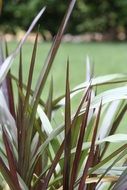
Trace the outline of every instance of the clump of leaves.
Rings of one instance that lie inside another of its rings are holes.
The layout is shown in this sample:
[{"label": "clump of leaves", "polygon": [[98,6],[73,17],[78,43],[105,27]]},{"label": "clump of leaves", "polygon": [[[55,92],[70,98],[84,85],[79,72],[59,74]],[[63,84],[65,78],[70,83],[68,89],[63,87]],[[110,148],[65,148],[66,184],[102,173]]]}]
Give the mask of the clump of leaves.
[{"label": "clump of leaves", "polygon": [[[127,109],[126,99],[127,97],[127,86],[122,84],[127,82],[127,75],[123,74],[117,74],[109,75],[93,78],[89,71],[89,58],[87,58],[87,80],[70,91],[69,76],[69,60],[67,61],[66,82],[66,87],[65,94],[53,99],[53,83],[52,79],[49,89],[49,93],[46,103],[40,98],[54,59],[59,47],[64,32],[76,0],[72,0],[70,4],[60,27],[52,45],[37,82],[34,91],[32,88],[32,81],[36,57],[38,33],[36,36],[32,54],[28,76],[28,80],[25,85],[23,81],[22,58],[23,57],[21,49],[28,35],[46,8],[43,8],[35,18],[26,34],[14,52],[9,57],[6,43],[6,59],[3,58],[3,52],[1,47],[0,72],[0,153],[0,175],[1,185],[7,183],[11,190],[36,190],[57,189],[61,190],[86,189],[103,189],[106,185],[108,189],[123,189],[126,185],[126,163],[122,162],[120,166],[115,164],[126,156],[127,151],[126,134],[115,134],[116,131]],[[55,115],[51,114],[62,107],[64,108],[64,118],[61,124],[55,128],[51,125]],[[10,70],[12,64],[17,54],[20,54],[19,59],[19,68],[18,79],[13,75]],[[123,86],[110,89],[99,94],[96,91],[97,86],[107,85],[115,83]],[[77,95],[82,92],[82,97],[76,111],[71,110],[72,100]],[[111,143],[119,143],[123,141],[123,144],[113,151],[108,151],[108,148]],[[14,83],[17,83],[17,97],[15,94]]]}]

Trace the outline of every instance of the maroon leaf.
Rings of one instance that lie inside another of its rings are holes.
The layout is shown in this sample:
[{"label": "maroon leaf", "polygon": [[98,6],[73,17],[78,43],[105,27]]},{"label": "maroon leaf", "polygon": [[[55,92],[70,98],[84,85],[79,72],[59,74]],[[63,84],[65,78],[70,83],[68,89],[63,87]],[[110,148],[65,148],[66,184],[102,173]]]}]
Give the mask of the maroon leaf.
[{"label": "maroon leaf", "polygon": [[4,143],[6,150],[8,162],[9,163],[10,173],[13,177],[13,178],[15,181],[15,182],[17,185],[19,189],[20,190],[21,189],[19,183],[17,175],[17,162],[15,158],[14,153],[12,148],[11,143],[9,140],[7,133],[4,128],[3,130],[3,137]]},{"label": "maroon leaf", "polygon": [[82,150],[82,146],[84,138],[85,130],[87,126],[87,123],[89,111],[91,99],[91,92],[89,92],[88,97],[85,98],[88,98],[88,102],[86,107],[86,111],[83,116],[83,120],[81,126],[79,137],[77,146],[74,160],[72,170],[71,177],[70,186],[70,190],[73,190],[73,187],[77,176],[78,166],[80,159]]},{"label": "maroon leaf", "polygon": [[65,105],[65,132],[64,149],[64,165],[63,182],[63,190],[69,190],[69,186],[70,172],[70,166],[71,150],[71,112],[70,95],[69,78],[69,61],[67,64],[67,69],[66,84],[66,88]]},{"label": "maroon leaf", "polygon": [[101,103],[100,105],[97,117],[95,123],[94,130],[93,134],[92,141],[89,154],[87,160],[83,173],[82,178],[81,176],[81,180],[79,186],[79,188],[77,189],[82,190],[85,186],[85,184],[86,178],[88,174],[88,170],[91,166],[93,161],[95,148],[95,143],[97,132],[99,122],[101,110]]},{"label": "maroon leaf", "polygon": [[9,170],[6,166],[1,157],[0,158],[0,170],[2,175],[11,189],[12,190],[18,190],[16,189],[20,190],[21,190],[21,189],[15,180],[15,179]]}]

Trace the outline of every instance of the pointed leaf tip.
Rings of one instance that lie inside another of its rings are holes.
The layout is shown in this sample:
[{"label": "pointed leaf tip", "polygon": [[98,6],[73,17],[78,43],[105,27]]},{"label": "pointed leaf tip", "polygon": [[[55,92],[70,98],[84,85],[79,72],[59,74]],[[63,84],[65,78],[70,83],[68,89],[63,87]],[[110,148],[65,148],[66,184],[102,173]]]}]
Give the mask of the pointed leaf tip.
[{"label": "pointed leaf tip", "polygon": [[27,31],[21,41],[16,49],[10,56],[6,58],[2,65],[0,69],[0,84],[2,83],[6,76],[15,58],[19,52],[21,48],[26,40],[29,34],[32,30],[40,18],[44,12],[46,7],[42,8],[41,10],[34,19]]}]

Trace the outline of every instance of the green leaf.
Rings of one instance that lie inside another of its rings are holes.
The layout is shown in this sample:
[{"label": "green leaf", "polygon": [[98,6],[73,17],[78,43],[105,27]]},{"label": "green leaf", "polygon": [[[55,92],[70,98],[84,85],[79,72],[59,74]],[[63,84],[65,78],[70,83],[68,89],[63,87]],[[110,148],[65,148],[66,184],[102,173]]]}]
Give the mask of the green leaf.
[{"label": "green leaf", "polygon": [[[113,166],[108,172],[107,170],[107,175],[114,176],[119,176],[123,173],[126,168],[127,170],[127,166]],[[94,172],[92,173],[94,174],[96,174],[100,175],[104,173],[107,169],[107,168],[108,167],[104,166],[98,169]]]},{"label": "green leaf", "polygon": [[[125,104],[123,108],[122,106],[122,108],[114,120],[114,121],[110,130],[109,135],[109,136],[114,134],[115,133],[117,129],[125,114],[127,109],[127,104]],[[109,143],[106,143],[101,154],[101,156],[102,158],[105,153],[109,145]]]},{"label": "green leaf", "polygon": [[[102,105],[113,102],[113,101],[118,100],[122,100],[127,99],[127,86],[122,86],[124,87],[121,87],[105,91],[106,92],[101,93],[93,98],[92,102],[91,103],[90,109],[91,107],[91,109],[99,107],[99,104],[102,99]],[[81,114],[83,114],[86,108],[85,108],[81,110]]]},{"label": "green leaf", "polygon": [[123,172],[122,174],[116,183],[113,188],[113,190],[122,190],[126,189],[127,185],[127,167]]},{"label": "green leaf", "polygon": [[43,110],[40,105],[38,105],[37,112],[41,121],[42,125],[42,131],[45,131],[48,136],[50,135],[53,130],[53,128],[47,116]]},{"label": "green leaf", "polygon": [[[126,144],[127,135],[125,134],[119,134],[121,133],[113,135],[103,138],[105,139],[98,140],[94,143],[97,145],[104,143],[104,142],[117,143],[125,142]],[[86,142],[84,143],[83,144],[83,150],[89,148],[90,148],[91,144],[91,142]]]},{"label": "green leaf", "polygon": [[20,183],[21,189],[25,190],[29,190],[29,189],[19,174],[18,175],[18,179]]},{"label": "green leaf", "polygon": [[101,139],[106,138],[104,137],[108,136],[109,133],[111,129],[112,125],[112,124],[117,113],[121,103],[121,101],[119,100],[115,101],[113,101],[109,106],[107,110],[104,114],[104,117],[102,119],[101,126],[100,124],[99,137],[97,138]]},{"label": "green leaf", "polygon": [[[104,165],[108,163],[109,161],[110,163],[113,158],[114,160],[114,157],[119,156],[117,155],[124,151],[127,147],[127,144],[126,144],[122,146],[116,150],[112,153],[97,164],[93,167],[94,168],[89,169],[88,174],[89,175],[93,174],[95,172]],[[80,181],[80,176],[79,178],[75,184],[76,187],[78,185]]]},{"label": "green leaf", "polygon": [[[109,75],[101,76],[94,78],[91,79],[91,87],[92,86],[98,86],[107,84],[107,85],[111,83],[111,84],[116,83],[127,82],[126,78],[127,76],[126,74],[111,74]],[[74,96],[81,92],[85,90],[84,89],[88,87],[90,83],[89,81],[87,81],[75,87],[71,92],[71,98],[76,97]],[[60,106],[64,106],[65,104],[65,95],[63,95],[54,100],[53,104],[55,105],[58,104]],[[121,81],[118,80],[121,79]],[[123,82],[122,80],[123,78]]]},{"label": "green leaf", "polygon": [[[125,80],[127,76],[126,74],[123,74],[120,73],[116,74],[112,74],[101,76],[94,78],[91,79],[91,86],[96,86],[101,85],[108,84],[108,82],[114,83],[113,82],[113,81],[120,82],[117,80],[122,79],[120,80],[124,79]],[[85,88],[89,85],[89,81],[85,81],[87,82],[82,83],[74,88],[73,90],[81,90]]]},{"label": "green leaf", "polygon": [[122,153],[120,153],[120,154],[113,162],[109,167],[108,166],[106,170],[99,179],[97,183],[97,185],[106,174],[109,170],[110,171],[111,168],[120,160],[127,154],[127,149],[124,149]]},{"label": "green leaf", "polygon": [[101,163],[99,163],[95,166],[89,170],[89,174],[91,174],[97,170],[99,168],[106,164],[110,161],[115,157],[119,155],[118,154],[125,150],[127,148],[127,144],[125,144],[119,148],[112,153],[101,161],[99,162]]}]

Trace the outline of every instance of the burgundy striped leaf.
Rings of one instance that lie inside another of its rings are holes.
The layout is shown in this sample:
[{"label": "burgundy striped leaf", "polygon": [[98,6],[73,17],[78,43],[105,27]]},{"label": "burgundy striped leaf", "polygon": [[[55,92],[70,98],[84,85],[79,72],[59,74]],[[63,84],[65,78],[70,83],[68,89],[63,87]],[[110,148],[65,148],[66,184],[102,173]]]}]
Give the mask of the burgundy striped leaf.
[{"label": "burgundy striped leaf", "polygon": [[53,62],[60,45],[61,41],[67,25],[73,9],[76,2],[76,0],[71,0],[66,13],[63,19],[60,27],[59,28],[58,32],[52,45],[48,55],[46,59],[43,67],[37,82],[36,84],[35,91],[33,97],[32,103],[34,106],[36,108],[38,104],[40,97],[41,94],[45,84],[47,78]]},{"label": "burgundy striped leaf", "polygon": [[87,126],[88,117],[90,105],[91,99],[91,93],[90,91],[87,97],[88,101],[87,103],[86,110],[86,111],[83,116],[83,118],[80,129],[78,141],[77,145],[76,150],[75,156],[72,169],[71,177],[70,186],[70,190],[73,190],[75,181],[77,176],[78,166],[80,160],[82,149],[83,142],[85,133],[85,130]]},{"label": "burgundy striped leaf", "polygon": [[[15,106],[14,103],[14,97],[12,84],[12,80],[10,76],[11,75],[11,71],[10,69],[7,75],[6,80],[7,86],[8,94],[9,108],[12,115],[16,120]],[[9,55],[8,46],[5,38],[5,53],[6,59]]]},{"label": "burgundy striped leaf", "polygon": [[50,121],[51,121],[52,115],[52,110],[53,106],[52,108],[53,96],[53,78],[51,78],[51,80],[49,92],[46,104],[45,105],[45,112]]},{"label": "burgundy striped leaf", "polygon": [[[55,157],[50,168],[46,177],[45,180],[43,187],[44,189],[47,188],[49,181],[54,172],[56,166],[59,161],[60,158],[63,152],[64,146],[64,139],[58,151],[57,152]],[[74,117],[72,121],[72,127],[71,125],[72,129],[74,127],[76,122],[81,109],[83,105],[85,99],[87,98],[89,91],[91,87],[89,86],[87,89],[87,91],[82,100],[78,108]],[[38,158],[40,154],[37,154],[36,156],[36,160],[34,162],[38,161],[37,160],[37,156]]]},{"label": "burgundy striped leaf", "polygon": [[19,190],[21,189],[19,183],[17,173],[17,163],[16,159],[14,155],[14,152],[12,148],[11,143],[9,140],[7,133],[4,128],[3,130],[3,137],[4,143],[6,150],[8,162],[9,163],[10,173],[13,177],[14,180],[17,185],[17,186],[19,189]]},{"label": "burgundy striped leaf", "polygon": [[70,93],[69,76],[69,59],[67,64],[66,81],[66,88],[65,105],[65,130],[64,147],[64,165],[63,182],[63,190],[69,190],[70,173],[71,165],[70,167],[71,149],[71,110]]},{"label": "burgundy striped leaf", "polygon": [[81,180],[79,186],[79,188],[77,189],[82,190],[85,186],[85,184],[86,178],[88,174],[88,170],[91,166],[93,161],[95,148],[95,144],[97,132],[99,122],[101,110],[102,104],[102,102],[101,102],[98,113],[97,117],[95,121],[95,124],[93,134],[92,141],[89,154],[87,160],[87,162],[86,162],[82,177],[81,176]]},{"label": "burgundy striped leaf", "polygon": [[31,93],[31,89],[33,76],[35,63],[37,50],[38,35],[38,32],[35,39],[35,40],[32,54],[30,66],[28,79],[27,84],[26,91],[26,95],[24,105],[24,112],[25,112],[29,102],[29,100]]},{"label": "burgundy striped leaf", "polygon": [[21,189],[15,180],[15,179],[7,167],[3,161],[1,157],[0,158],[0,170],[2,175],[11,189],[13,190],[17,190],[17,189],[21,190]]},{"label": "burgundy striped leaf", "polygon": [[56,155],[49,170],[47,175],[44,181],[43,188],[41,189],[46,190],[47,190],[50,179],[54,172],[55,168],[58,163],[63,152],[64,144],[64,142],[63,142],[60,147],[57,153],[56,154]]},{"label": "burgundy striped leaf", "polygon": [[[72,11],[75,4],[76,0],[71,0],[66,13],[64,17],[62,22],[55,39],[51,48],[48,55],[43,67],[42,68],[42,72],[41,70],[40,75],[36,84],[35,90],[33,96],[31,104],[33,107],[30,119],[29,121],[30,121],[28,125],[32,127],[29,128],[28,134],[30,134],[27,136],[26,143],[27,144],[26,149],[27,155],[29,151],[30,153],[30,144],[32,136],[33,128],[34,119],[36,114],[37,109],[41,94],[45,84],[47,78],[53,62],[59,47],[61,42],[62,37],[66,28],[68,22]],[[50,173],[47,178],[44,188],[45,189],[46,189],[51,176],[49,175],[51,174],[52,176],[52,173],[50,169]],[[53,169],[55,165],[56,164],[53,164]]]}]

